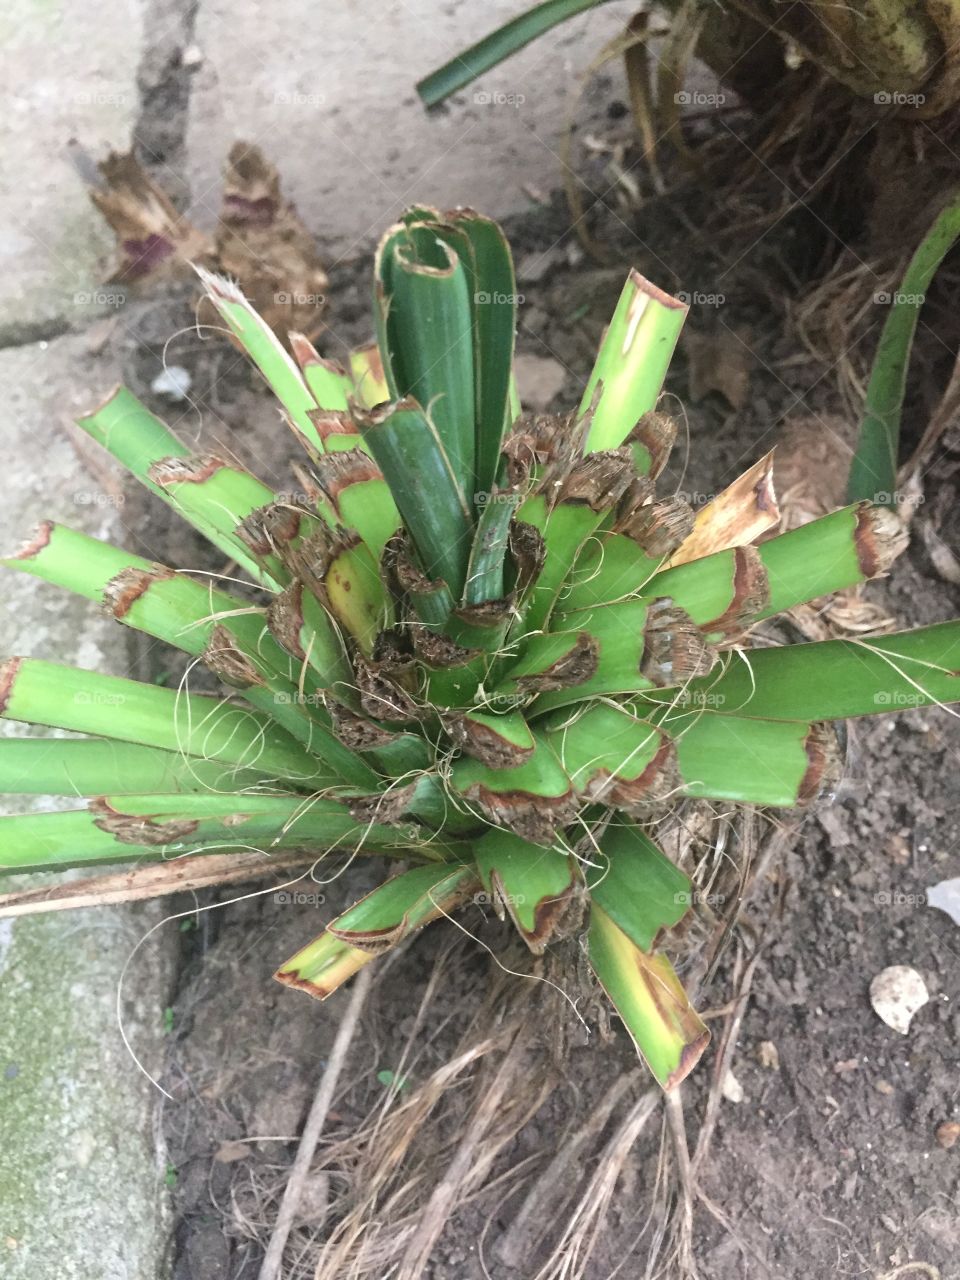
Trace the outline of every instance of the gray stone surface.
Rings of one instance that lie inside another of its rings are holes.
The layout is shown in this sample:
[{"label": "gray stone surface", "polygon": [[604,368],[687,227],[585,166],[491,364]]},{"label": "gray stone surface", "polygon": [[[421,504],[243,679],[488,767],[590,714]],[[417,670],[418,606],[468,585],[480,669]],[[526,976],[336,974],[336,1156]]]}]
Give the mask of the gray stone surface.
[{"label": "gray stone surface", "polygon": [[[558,185],[561,166],[558,151],[576,87],[576,79],[637,8],[631,0],[621,0],[568,21],[463,91],[452,105],[428,116],[414,90],[415,81],[526,7],[521,0],[492,0],[485,4],[431,0],[339,0],[306,10],[300,0],[203,0],[193,37],[204,59],[193,78],[188,135],[193,215],[208,225],[216,218],[222,162],[237,137],[258,143],[279,168],[289,194],[331,258],[362,254],[402,208],[417,201],[441,205],[469,204],[497,218],[528,205],[530,186],[548,194]],[[603,70],[618,83],[623,79],[618,61]],[[580,110],[577,116],[581,128],[591,128],[590,113]]]},{"label": "gray stone surface", "polygon": [[110,147],[126,148],[138,105],[136,81],[142,23],[140,0],[5,0],[0,17],[0,46],[3,50],[4,111],[0,114],[0,152],[3,156],[3,179],[0,183],[0,274],[3,284],[0,306],[0,343],[12,335],[37,334],[79,324],[96,313],[101,261],[111,242],[66,153],[71,138],[98,154]]},{"label": "gray stone surface", "polygon": [[[165,1272],[166,1237],[164,1171],[153,1128],[159,1096],[124,1047],[120,1024],[146,1069],[156,1074],[161,1064],[164,1009],[172,979],[171,931],[155,934],[130,963],[118,1020],[118,978],[141,937],[162,914],[157,904],[144,908],[104,909],[0,921],[0,1275],[6,1280],[158,1280]],[[6,389],[0,409],[0,438],[3,442],[5,498],[2,513],[2,542],[15,544],[42,516],[51,516],[100,536],[124,540],[122,495],[108,471],[94,473],[84,467],[62,426],[115,381],[116,371],[102,360],[92,361],[83,337],[70,335],[51,342],[0,351],[0,383]],[[20,653],[122,672],[127,668],[127,634],[85,601],[25,577],[3,573],[0,653]]]}]

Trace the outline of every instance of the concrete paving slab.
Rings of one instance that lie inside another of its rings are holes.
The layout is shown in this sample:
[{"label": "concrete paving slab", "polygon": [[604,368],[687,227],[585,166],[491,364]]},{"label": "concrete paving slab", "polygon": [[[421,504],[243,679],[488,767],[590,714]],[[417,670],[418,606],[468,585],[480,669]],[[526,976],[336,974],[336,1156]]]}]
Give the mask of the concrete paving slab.
[{"label": "concrete paving slab", "polygon": [[[258,143],[279,169],[287,191],[332,258],[363,253],[403,207],[417,201],[442,205],[469,204],[497,218],[529,205],[528,187],[548,193],[558,185],[561,171],[559,149],[577,80],[606,42],[620,32],[636,6],[629,0],[608,5],[565,23],[462,92],[451,106],[428,115],[414,91],[414,82],[524,8],[522,0],[492,0],[485,4],[425,0],[337,2],[307,11],[298,0],[276,0],[268,6],[253,0],[203,0],[193,36],[202,61],[193,78],[187,139],[194,218],[210,226],[216,216],[223,159],[237,137]],[[620,63],[611,63],[604,73],[621,82]],[[582,128],[591,127],[589,111],[577,115]]]},{"label": "concrete paving slab", "polygon": [[0,15],[0,45],[3,49],[4,110],[0,116],[0,151],[4,158],[4,180],[0,186],[0,270],[4,284],[0,306],[0,344],[76,326],[110,305],[99,288],[102,263],[111,241],[66,153],[72,138],[97,155],[111,147],[126,149],[138,107],[136,80],[142,24],[141,0],[84,0],[83,5],[63,0],[6,0]]},{"label": "concrete paving slab", "polygon": [[[129,967],[118,1021],[117,979],[140,938],[163,913],[159,904],[0,921],[0,1274],[7,1280],[161,1280],[166,1273],[165,1171],[154,1131],[159,1094],[139,1070],[124,1045],[119,1022],[147,1070],[157,1073],[162,1063],[164,1014],[173,977],[172,935],[169,930],[142,947]],[[123,495],[106,472],[99,476],[85,470],[61,426],[109,388],[117,374],[108,361],[92,360],[83,336],[69,335],[51,342],[0,351],[0,382],[5,390],[0,416],[4,456],[3,546],[15,545],[42,516],[51,516],[96,535],[123,540]],[[88,602],[22,576],[3,572],[0,654],[20,653],[124,673],[128,664],[127,634]]]}]

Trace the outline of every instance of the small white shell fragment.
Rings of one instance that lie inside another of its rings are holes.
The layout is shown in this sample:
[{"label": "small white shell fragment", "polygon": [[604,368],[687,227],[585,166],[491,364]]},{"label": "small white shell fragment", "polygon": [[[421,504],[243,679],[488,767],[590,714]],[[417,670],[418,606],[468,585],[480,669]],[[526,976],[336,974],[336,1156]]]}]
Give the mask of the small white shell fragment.
[{"label": "small white shell fragment", "polygon": [[960,877],[942,881],[926,890],[926,903],[943,911],[951,917],[956,924],[960,925]]},{"label": "small white shell fragment", "polygon": [[910,966],[895,965],[885,969],[875,976],[870,985],[870,998],[873,1009],[885,1024],[901,1034],[906,1035],[913,1017],[930,999],[923,977]]},{"label": "small white shell fragment", "polygon": [[186,368],[176,365],[167,365],[151,384],[151,389],[155,394],[164,395],[173,400],[180,401],[186,399],[190,390],[192,380],[189,372]]},{"label": "small white shell fragment", "polygon": [[736,1078],[731,1070],[727,1069],[722,1084],[721,1090],[723,1098],[733,1103],[741,1103],[744,1099],[744,1091],[742,1086]]}]

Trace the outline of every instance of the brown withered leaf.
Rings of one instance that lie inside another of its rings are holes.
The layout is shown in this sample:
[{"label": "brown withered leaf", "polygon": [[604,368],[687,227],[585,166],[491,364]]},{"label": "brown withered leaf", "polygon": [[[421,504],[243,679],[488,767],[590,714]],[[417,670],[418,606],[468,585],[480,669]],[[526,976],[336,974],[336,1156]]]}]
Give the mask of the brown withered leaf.
[{"label": "brown withered leaf", "polygon": [[679,546],[669,561],[671,567],[729,548],[750,544],[779,524],[780,515],[773,484],[773,450],[762,458],[698,511],[692,531]]},{"label": "brown withered leaf", "polygon": [[132,153],[111,152],[98,166],[103,185],[90,191],[90,197],[116,235],[118,256],[108,281],[112,284],[133,284],[186,271],[191,261],[204,258],[210,251],[210,240],[180,214],[164,191],[149,177]]},{"label": "brown withered leaf", "polygon": [[314,239],[300,218],[293,204],[282,196],[278,171],[267,161],[258,147],[238,141],[231,149],[226,165],[223,201],[215,241],[215,252],[219,271],[237,280],[250,302],[271,327],[283,337],[290,329],[312,337],[319,331],[329,281],[318,256]]},{"label": "brown withered leaf", "polygon": [[100,184],[91,186],[90,197],[117,237],[117,259],[108,282],[141,285],[180,274],[189,275],[195,263],[233,279],[268,324],[284,341],[291,329],[313,337],[320,329],[328,282],[312,236],[282,192],[279,175],[256,146],[238,141],[231,149],[226,165],[223,198],[218,224],[211,238],[179,213],[166,192],[145,171],[133,153],[111,153],[99,166]]},{"label": "brown withered leaf", "polygon": [[748,330],[732,329],[722,324],[710,332],[686,331],[683,339],[688,365],[689,393],[692,401],[697,404],[713,391],[722,395],[733,409],[740,410],[746,402],[749,389],[749,378],[754,359],[750,348]]}]

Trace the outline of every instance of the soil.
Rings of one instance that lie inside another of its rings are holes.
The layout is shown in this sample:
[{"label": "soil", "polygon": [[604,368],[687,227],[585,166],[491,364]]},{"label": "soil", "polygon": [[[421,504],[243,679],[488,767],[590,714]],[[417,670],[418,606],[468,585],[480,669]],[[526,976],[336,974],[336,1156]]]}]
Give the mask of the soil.
[{"label": "soil", "polygon": [[[960,996],[957,924],[923,901],[927,887],[959,873],[960,812],[954,783],[960,736],[955,716],[935,710],[884,716],[850,725],[847,773],[836,799],[807,816],[783,861],[757,889],[699,1006],[720,1011],[732,997],[735,957],[761,937],[761,952],[733,1066],[744,1098],[722,1102],[709,1163],[694,1217],[693,1256],[703,1280],[889,1275],[960,1277],[960,1146],[941,1148],[935,1130],[959,1112]],[[207,894],[182,933],[183,966],[172,1018],[163,1124],[177,1209],[175,1280],[253,1280],[305,1115],[348,996],[341,992],[323,1006],[272,983],[271,972],[382,873],[374,862],[357,861],[328,886],[310,886],[324,901],[294,905],[275,892]],[[830,365],[803,355],[782,297],[789,275],[790,235],[773,232],[729,271],[717,266],[710,244],[689,229],[709,224],[710,208],[653,203],[631,220],[641,239],[615,219],[593,229],[612,255],[601,267],[580,251],[560,198],[509,225],[523,289],[519,350],[555,360],[568,372],[556,404],[573,405],[630,261],[660,283],[717,299],[692,307],[691,328],[706,335],[735,331],[749,353],[749,398],[736,410],[715,390],[690,404],[690,366],[681,349],[667,386],[689,421],[689,464],[669,482],[703,501],[776,443],[789,423],[827,422],[842,439],[852,434]],[[436,963],[449,971],[397,1099],[450,1057],[484,998],[495,966],[475,940],[434,925],[383,967],[319,1154],[330,1153],[383,1100]],[[549,1097],[496,1160],[489,1191],[472,1199],[445,1229],[425,1274],[435,1280],[533,1280],[540,1255],[511,1270],[498,1261],[498,1244],[528,1186],[564,1138],[577,1131],[614,1079],[637,1065],[624,1033],[615,1027],[572,1045]],[[188,367],[202,412],[181,420],[204,446],[230,447],[266,480],[288,486],[292,440],[229,346],[185,332],[167,347],[166,361]],[[624,1165],[599,1242],[581,1274],[589,1280],[643,1276],[660,1209],[650,1218],[663,1142],[659,1112],[646,1126]],[[939,577],[919,537],[888,576],[865,594],[908,626],[957,615],[960,591]],[[186,293],[174,290],[131,313],[143,342],[129,346],[129,378],[142,393],[159,371],[163,341],[186,320]],[[924,976],[931,998],[903,1037],[880,1022],[867,999],[870,980],[890,964],[909,964]],[[331,274],[328,352],[368,339],[368,265],[340,264]],[[190,534],[172,528],[165,512],[143,505],[134,550],[207,568],[219,567]],[[926,511],[947,511],[942,534],[950,543],[954,454],[947,450],[926,483]],[[284,1276],[312,1277],[320,1212],[297,1225]],[[713,1079],[712,1049],[683,1090],[691,1142]],[[495,951],[505,943],[501,927],[473,906],[461,919],[466,929]],[[344,1164],[310,1184],[314,1201],[327,1185],[336,1207],[349,1192],[349,1166]],[[826,479],[844,474],[847,458],[831,433]],[[573,1171],[575,1181],[589,1176],[601,1145],[599,1136]],[[852,358],[868,354],[875,339],[864,329]],[[170,421],[189,407],[152,402]],[[911,393],[922,409],[936,389],[922,385]],[[157,675],[156,650],[139,661]],[[664,1262],[660,1275],[680,1276],[677,1263]],[[620,1121],[634,1091],[602,1133]]]}]

